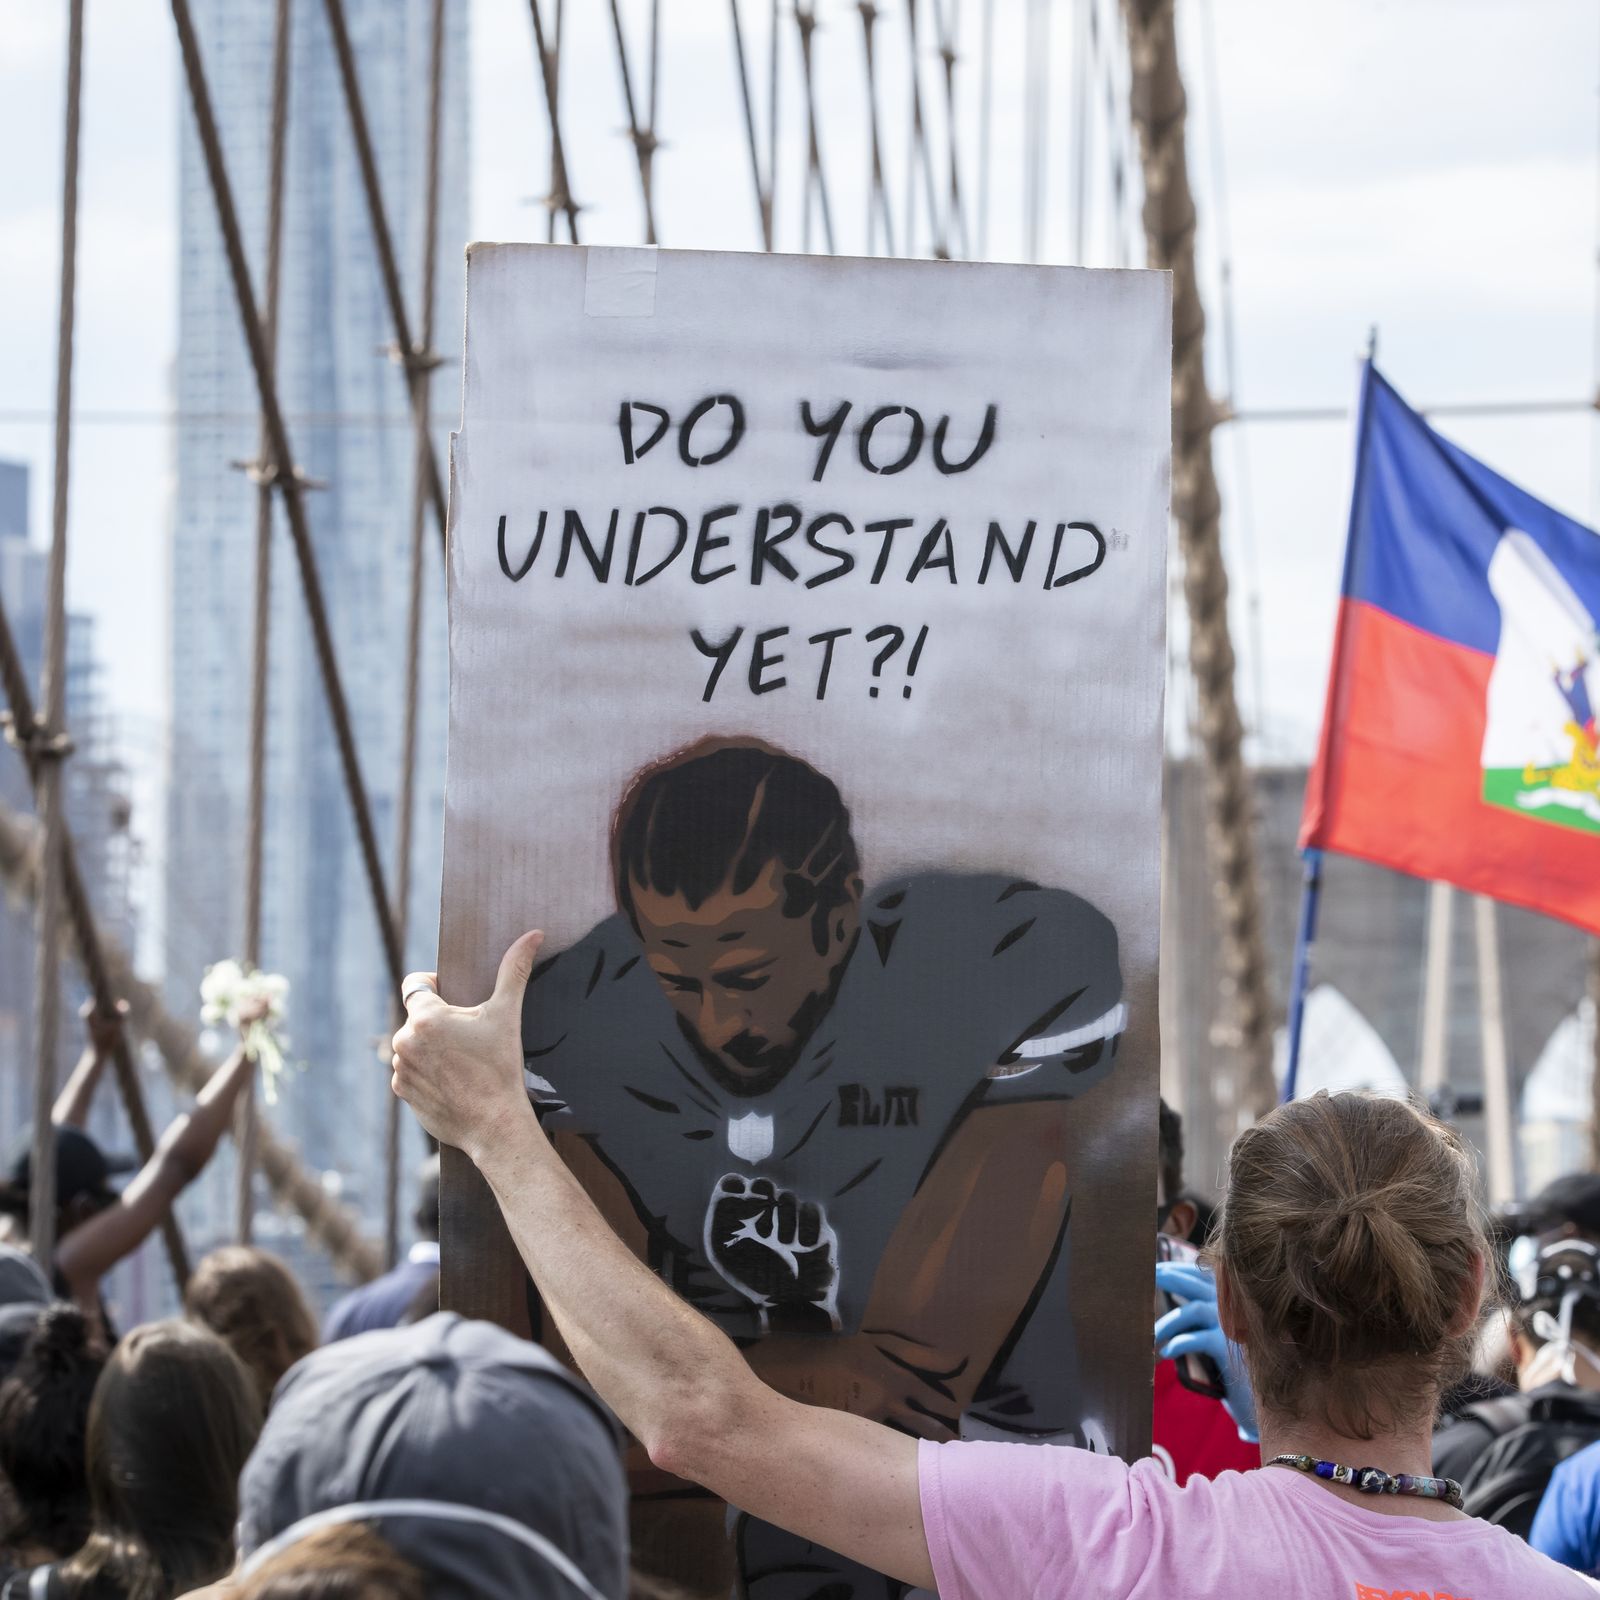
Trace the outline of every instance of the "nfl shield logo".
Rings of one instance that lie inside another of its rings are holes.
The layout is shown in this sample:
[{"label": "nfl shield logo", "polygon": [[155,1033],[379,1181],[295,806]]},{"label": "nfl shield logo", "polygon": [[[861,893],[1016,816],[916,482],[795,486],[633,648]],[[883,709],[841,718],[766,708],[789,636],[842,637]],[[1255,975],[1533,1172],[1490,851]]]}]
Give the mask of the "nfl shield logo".
[{"label": "nfl shield logo", "polygon": [[729,1118],[727,1126],[727,1141],[730,1152],[739,1159],[752,1164],[758,1163],[770,1156],[773,1147],[774,1121],[772,1116],[752,1111],[739,1118]]}]

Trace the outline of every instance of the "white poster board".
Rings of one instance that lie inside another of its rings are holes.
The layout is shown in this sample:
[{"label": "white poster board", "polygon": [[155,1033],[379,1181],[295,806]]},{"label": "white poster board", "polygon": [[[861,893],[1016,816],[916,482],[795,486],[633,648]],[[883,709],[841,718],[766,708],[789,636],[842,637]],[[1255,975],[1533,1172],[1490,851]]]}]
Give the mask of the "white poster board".
[{"label": "white poster board", "polygon": [[[518,245],[470,250],[463,425],[454,442],[450,548],[451,703],[440,970],[447,999],[481,999],[510,940],[539,925],[558,959],[529,985],[528,1077],[568,1155],[645,1258],[743,1343],[769,1382],[934,1436],[1054,1438],[1139,1454],[1148,1446],[1170,358],[1169,278],[1159,273]],[[520,1301],[491,1209],[455,1165],[446,1171],[446,1297],[507,1317]],[[744,1528],[741,1559],[780,1575],[797,1557]]]}]

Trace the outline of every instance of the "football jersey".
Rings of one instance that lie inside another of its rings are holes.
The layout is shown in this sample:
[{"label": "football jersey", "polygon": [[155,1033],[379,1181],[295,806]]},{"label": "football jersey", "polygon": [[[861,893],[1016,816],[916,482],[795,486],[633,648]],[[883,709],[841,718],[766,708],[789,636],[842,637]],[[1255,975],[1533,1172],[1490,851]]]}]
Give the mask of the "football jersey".
[{"label": "football jersey", "polygon": [[[707,1070],[643,956],[639,939],[622,916],[607,918],[572,948],[535,968],[524,1003],[524,1051],[529,1086],[552,1123],[585,1135],[626,1188],[651,1237],[654,1266],[669,1283],[737,1339],[760,1337],[779,1295],[746,1264],[769,1242],[795,1277],[839,1332],[856,1332],[887,1242],[906,1205],[964,1117],[979,1105],[1074,1097],[1107,1075],[1126,1022],[1115,933],[1105,916],[1076,895],[1004,876],[925,873],[883,885],[863,901],[859,933],[828,1010],[780,1081],[758,1094],[741,1094]],[[797,1240],[783,1246],[763,1210],[784,1194],[811,1208]]]}]

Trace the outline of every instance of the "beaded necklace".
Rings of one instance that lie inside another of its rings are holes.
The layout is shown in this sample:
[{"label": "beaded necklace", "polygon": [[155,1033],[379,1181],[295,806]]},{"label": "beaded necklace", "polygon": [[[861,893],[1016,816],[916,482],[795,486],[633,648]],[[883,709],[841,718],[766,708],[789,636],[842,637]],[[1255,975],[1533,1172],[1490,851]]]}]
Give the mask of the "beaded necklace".
[{"label": "beaded necklace", "polygon": [[1268,1465],[1282,1464],[1364,1493],[1406,1495],[1439,1500],[1457,1509],[1464,1505],[1461,1484],[1451,1479],[1405,1474],[1393,1475],[1374,1467],[1355,1468],[1303,1454],[1285,1453],[1273,1457]]}]

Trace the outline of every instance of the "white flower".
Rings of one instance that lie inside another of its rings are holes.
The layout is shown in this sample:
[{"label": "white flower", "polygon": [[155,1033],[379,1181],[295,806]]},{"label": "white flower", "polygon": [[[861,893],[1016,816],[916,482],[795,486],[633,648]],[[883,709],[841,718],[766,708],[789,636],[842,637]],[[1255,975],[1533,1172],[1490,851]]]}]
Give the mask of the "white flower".
[{"label": "white flower", "polygon": [[236,1005],[235,997],[246,979],[238,962],[229,959],[219,962],[207,968],[200,987],[203,1023],[211,1026],[228,1019],[228,1012]]},{"label": "white flower", "polygon": [[289,983],[284,975],[246,970],[231,958],[208,967],[201,985],[201,1020],[208,1028],[224,1024],[239,1031],[240,1043],[261,1068],[265,1097],[270,1105],[277,1101],[277,1081],[286,1069],[285,1052],[289,1042],[279,1029],[286,1012]]}]

